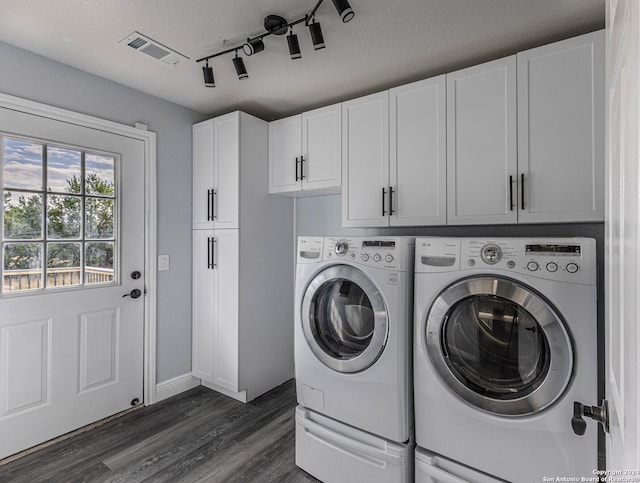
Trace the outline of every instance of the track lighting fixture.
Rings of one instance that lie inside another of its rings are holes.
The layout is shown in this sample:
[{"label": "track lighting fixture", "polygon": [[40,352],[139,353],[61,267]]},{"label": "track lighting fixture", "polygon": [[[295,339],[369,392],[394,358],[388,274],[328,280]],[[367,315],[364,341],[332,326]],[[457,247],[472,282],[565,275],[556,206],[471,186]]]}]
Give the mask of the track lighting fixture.
[{"label": "track lighting fixture", "polygon": [[313,45],[315,50],[319,50],[325,48],[325,44],[320,24],[315,22],[315,18],[312,23],[308,25]]},{"label": "track lighting fixture", "polygon": [[243,51],[246,56],[250,56],[256,53],[262,52],[265,48],[263,40],[259,38],[252,39],[248,38],[246,43],[243,46]]},{"label": "track lighting fixture", "polygon": [[215,87],[215,83],[213,70],[209,65],[208,60],[207,60],[206,64],[203,68],[204,83],[206,87]]},{"label": "track lighting fixture", "polygon": [[343,22],[346,23],[353,19],[355,14],[348,1],[349,0],[333,0],[334,5]]},{"label": "track lighting fixture", "polygon": [[[300,46],[297,35],[293,33],[293,27],[298,24],[303,23],[308,27],[315,51],[325,48],[325,43],[320,23],[316,22],[315,15],[324,0],[318,0],[313,9],[305,16],[289,23],[283,17],[276,15],[268,15],[264,20],[265,32],[259,35],[247,38],[245,43],[207,56],[196,60],[196,62],[206,62],[203,71],[205,87],[215,87],[213,71],[208,61],[213,58],[235,52],[233,63],[239,79],[247,79],[248,75],[243,59],[238,56],[238,50],[242,50],[247,57],[265,50],[264,38],[271,35],[283,35],[287,33],[287,42],[291,59],[298,59],[302,57]],[[344,23],[351,21],[354,17],[354,12],[350,5],[348,0],[332,0],[335,8]]]},{"label": "track lighting fixture", "polygon": [[293,33],[292,28],[290,32],[287,36],[287,41],[291,59],[298,59],[302,57],[300,48],[297,35]]},{"label": "track lighting fixture", "polygon": [[233,62],[239,80],[247,79],[248,75],[243,59],[237,55],[237,50],[236,52],[236,57],[234,57]]}]

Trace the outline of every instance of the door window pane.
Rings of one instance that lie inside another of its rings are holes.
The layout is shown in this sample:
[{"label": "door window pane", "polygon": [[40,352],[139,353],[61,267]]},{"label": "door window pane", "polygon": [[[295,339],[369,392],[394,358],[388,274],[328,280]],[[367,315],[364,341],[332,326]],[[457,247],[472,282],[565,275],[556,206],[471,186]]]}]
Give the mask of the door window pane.
[{"label": "door window pane", "polygon": [[42,264],[42,243],[5,243],[3,250],[3,292],[14,292],[41,288],[43,275]]},{"label": "door window pane", "polygon": [[47,243],[47,287],[53,287],[75,285],[81,284],[81,243]]},{"label": "door window pane", "polygon": [[114,242],[87,242],[85,252],[85,284],[89,284],[110,282],[114,281]]},{"label": "door window pane", "polygon": [[32,142],[3,138],[3,173],[4,187],[7,188],[21,190],[34,190],[39,191],[43,189],[43,145]]},{"label": "door window pane", "polygon": [[114,234],[114,199],[93,198],[87,197],[86,204],[85,237],[88,239],[98,239],[113,238]]},{"label": "door window pane", "polygon": [[47,195],[47,230],[48,238],[53,239],[79,239],[81,236],[81,221],[82,217],[81,204],[81,198],[75,196]]},{"label": "door window pane", "polygon": [[81,286],[87,284],[112,283],[117,281],[117,275],[116,172],[117,156],[84,151],[70,147],[48,145],[47,143],[6,137],[0,133],[0,174],[2,202],[2,228],[0,232],[0,252],[3,256],[0,275],[4,278],[0,294],[35,289]]},{"label": "door window pane", "polygon": [[13,240],[42,239],[42,222],[43,208],[42,195],[33,193],[14,191],[4,191],[4,229],[3,234],[5,240]]},{"label": "door window pane", "polygon": [[81,152],[73,150],[56,147],[47,146],[47,181],[48,191],[79,194],[82,192],[81,179],[82,181],[81,166]]},{"label": "door window pane", "polygon": [[115,194],[115,160],[113,157],[87,153],[85,156],[85,178],[86,194],[91,195],[97,195],[113,197]]}]

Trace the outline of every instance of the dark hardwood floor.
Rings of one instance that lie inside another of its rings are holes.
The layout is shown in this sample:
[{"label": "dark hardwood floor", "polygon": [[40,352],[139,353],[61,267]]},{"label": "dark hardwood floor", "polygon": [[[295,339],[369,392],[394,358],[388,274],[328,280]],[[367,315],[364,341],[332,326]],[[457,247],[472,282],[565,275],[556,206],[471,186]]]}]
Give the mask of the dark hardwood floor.
[{"label": "dark hardwood floor", "polygon": [[47,447],[0,467],[0,482],[191,482],[318,482],[294,465],[294,436],[295,384],[292,380],[247,404],[243,404],[203,387],[199,387],[152,406],[133,411],[103,425]]}]

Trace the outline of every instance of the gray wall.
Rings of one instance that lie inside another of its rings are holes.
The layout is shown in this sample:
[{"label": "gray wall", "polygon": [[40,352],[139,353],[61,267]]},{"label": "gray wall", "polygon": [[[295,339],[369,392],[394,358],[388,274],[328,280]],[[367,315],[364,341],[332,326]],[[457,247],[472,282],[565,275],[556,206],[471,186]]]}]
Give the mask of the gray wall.
[{"label": "gray wall", "polygon": [[191,127],[193,123],[203,120],[202,114],[14,47],[0,42],[0,92],[128,125],[141,122],[157,135],[158,254],[170,254],[170,271],[158,272],[157,365],[157,381],[161,382],[191,371],[191,192],[192,188]]}]

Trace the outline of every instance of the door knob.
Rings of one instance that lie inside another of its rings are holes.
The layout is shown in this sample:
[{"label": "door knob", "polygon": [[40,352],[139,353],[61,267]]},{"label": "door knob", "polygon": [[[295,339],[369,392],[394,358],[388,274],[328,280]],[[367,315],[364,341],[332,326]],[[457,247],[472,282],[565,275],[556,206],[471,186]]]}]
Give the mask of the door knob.
[{"label": "door knob", "polygon": [[134,299],[138,298],[140,297],[142,293],[140,289],[134,289],[129,293],[125,294],[122,296],[123,298],[129,296]]}]

